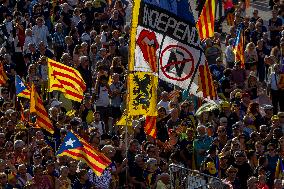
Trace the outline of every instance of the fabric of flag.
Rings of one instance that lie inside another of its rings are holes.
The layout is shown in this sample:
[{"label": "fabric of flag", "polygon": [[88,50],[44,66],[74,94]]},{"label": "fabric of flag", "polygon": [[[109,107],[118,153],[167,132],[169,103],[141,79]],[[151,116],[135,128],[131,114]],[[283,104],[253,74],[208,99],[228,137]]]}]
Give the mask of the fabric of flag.
[{"label": "fabric of flag", "polygon": [[156,138],[157,134],[156,122],[157,118],[156,116],[146,116],[145,124],[144,129],[145,134],[150,136],[154,138]]},{"label": "fabric of flag", "polygon": [[215,99],[217,98],[217,94],[216,89],[214,85],[214,82],[212,78],[212,75],[207,62],[206,61],[205,65],[200,65],[199,68],[199,82],[198,80],[199,90],[201,90],[203,94],[204,99],[205,98]]},{"label": "fabric of flag", "polygon": [[283,162],[281,158],[279,158],[277,164],[275,174],[275,179],[282,179],[283,176],[284,178],[284,167]]},{"label": "fabric of flag", "polygon": [[51,121],[48,116],[48,114],[44,106],[43,107],[43,102],[42,100],[36,91],[35,88],[34,84],[33,83],[31,88],[30,105],[30,113],[34,113],[37,115],[36,122],[36,123],[39,127],[44,129],[52,134],[54,133],[54,129]]},{"label": "fabric of flag", "polygon": [[22,80],[19,75],[16,75],[15,80],[16,95],[17,97],[21,97],[25,98],[30,99],[30,95],[31,95],[30,91],[27,87]]},{"label": "fabric of flag", "polygon": [[247,10],[250,6],[250,0],[245,0],[245,7]]},{"label": "fabric of flag", "polygon": [[245,65],[244,54],[244,38],[243,31],[242,27],[239,27],[237,31],[237,36],[235,40],[234,46],[234,50],[233,50],[235,54],[235,61],[239,61],[241,62],[241,66],[243,69]]},{"label": "fabric of flag", "polygon": [[227,21],[227,25],[232,26],[234,25],[234,13],[229,12],[227,15],[226,19]]},{"label": "fabric of flag", "polygon": [[116,123],[115,125],[120,126],[127,126],[132,127],[132,116],[128,116],[127,118],[126,112],[124,112],[121,117]]},{"label": "fabric of flag", "polygon": [[215,16],[215,9],[216,5],[215,0],[206,0],[206,1],[203,8],[196,25],[201,40],[206,38],[213,37],[214,35]]},{"label": "fabric of flag", "polygon": [[158,80],[157,76],[144,72],[137,72],[129,74],[128,79],[128,83],[129,95],[128,104],[129,108],[128,115],[141,115],[156,116],[157,114],[157,107],[156,109],[157,101],[157,90]]},{"label": "fabric of flag", "polygon": [[8,79],[8,78],[5,71],[2,63],[0,63],[0,86],[5,85],[3,84],[7,84],[6,83]]},{"label": "fabric of flag", "polygon": [[65,155],[72,158],[76,160],[80,160],[86,163],[93,171],[97,176],[101,176],[104,170],[108,167],[111,162],[105,155],[101,153],[96,150],[89,144],[83,139],[73,132],[69,131],[65,137],[59,149],[56,154],[58,156],[63,156]]},{"label": "fabric of flag", "polygon": [[78,70],[55,61],[51,59],[48,59],[48,66],[49,88],[49,92],[51,92],[55,90],[60,91],[63,93],[66,98],[71,100],[81,102],[83,98],[83,94],[86,89],[86,86],[84,81],[81,75]]}]

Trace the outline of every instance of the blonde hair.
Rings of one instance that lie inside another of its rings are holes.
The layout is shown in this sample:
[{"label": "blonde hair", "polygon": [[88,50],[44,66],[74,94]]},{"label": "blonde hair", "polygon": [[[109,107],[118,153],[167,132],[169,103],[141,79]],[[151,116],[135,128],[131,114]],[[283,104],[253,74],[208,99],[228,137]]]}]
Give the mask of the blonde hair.
[{"label": "blonde hair", "polygon": [[253,47],[255,50],[255,44],[252,42],[251,42],[247,44],[246,47],[246,51],[250,51],[248,50]]}]

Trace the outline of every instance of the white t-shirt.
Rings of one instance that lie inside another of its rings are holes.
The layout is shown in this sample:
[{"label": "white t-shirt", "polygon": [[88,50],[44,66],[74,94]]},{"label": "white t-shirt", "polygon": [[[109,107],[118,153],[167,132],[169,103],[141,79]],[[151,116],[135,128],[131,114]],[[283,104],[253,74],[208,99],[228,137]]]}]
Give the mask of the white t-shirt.
[{"label": "white t-shirt", "polygon": [[103,86],[104,87],[100,86],[99,91],[100,89],[99,94],[99,96],[96,102],[96,106],[107,107],[110,105],[110,100],[107,87]]},{"label": "white t-shirt", "polygon": [[100,121],[97,123],[93,122],[90,124],[92,129],[93,126],[93,128],[97,128],[99,130],[100,134],[100,135],[104,134],[105,128],[104,129],[105,125],[102,121]]}]

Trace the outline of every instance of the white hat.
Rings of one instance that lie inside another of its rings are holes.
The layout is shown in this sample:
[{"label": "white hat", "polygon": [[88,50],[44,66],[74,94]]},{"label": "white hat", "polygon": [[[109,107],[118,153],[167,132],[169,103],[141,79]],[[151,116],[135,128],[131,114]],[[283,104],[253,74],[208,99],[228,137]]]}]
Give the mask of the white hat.
[{"label": "white hat", "polygon": [[51,103],[51,107],[54,107],[59,106],[63,103],[59,101],[55,99],[55,101],[54,99]]}]

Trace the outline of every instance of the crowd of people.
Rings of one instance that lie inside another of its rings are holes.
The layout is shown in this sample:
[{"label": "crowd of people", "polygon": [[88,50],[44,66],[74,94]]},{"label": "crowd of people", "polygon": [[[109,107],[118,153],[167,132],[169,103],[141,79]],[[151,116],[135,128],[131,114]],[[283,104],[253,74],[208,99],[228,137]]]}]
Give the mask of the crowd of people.
[{"label": "crowd of people", "polygon": [[[256,8],[251,15],[245,8],[244,1],[233,0],[234,6],[234,22],[227,33],[215,32],[214,37],[202,41],[204,51],[213,77],[220,101],[216,103],[207,103],[200,98],[165,82],[159,80],[158,93],[158,113],[156,127],[158,137],[152,138],[144,133],[145,116],[134,117],[131,126],[127,129],[114,125],[120,118],[126,106],[126,81],[130,35],[130,27],[126,17],[131,3],[126,0],[95,0],[91,1],[69,0],[65,1],[27,0],[0,0],[0,60],[9,79],[1,88],[0,109],[0,188],[7,189],[17,188],[46,189],[86,189],[93,188],[100,189],[117,188],[154,189],[165,189],[170,188],[171,179],[168,165],[176,165],[218,178],[223,182],[224,188],[237,189],[284,189],[284,97],[283,63],[284,59],[284,4],[279,0],[270,1],[271,13],[269,20],[263,19]],[[82,103],[69,101],[59,92],[47,93],[48,77],[47,58],[53,59],[64,64],[76,68],[81,74],[87,86]],[[55,155],[67,132],[71,129],[108,157],[112,163],[104,171],[102,176],[97,176],[83,161],[76,161],[69,157]],[[35,126],[35,116],[29,114],[29,99],[15,97],[15,75],[19,75],[29,87],[33,83],[44,102],[55,130],[53,135]],[[235,60],[234,47],[238,25],[244,26],[244,64]],[[201,9],[204,1],[200,0],[197,4],[197,9]],[[175,182],[173,186],[178,189],[181,183]],[[178,169],[171,175],[180,176]],[[220,24],[227,25],[225,20]]]}]

